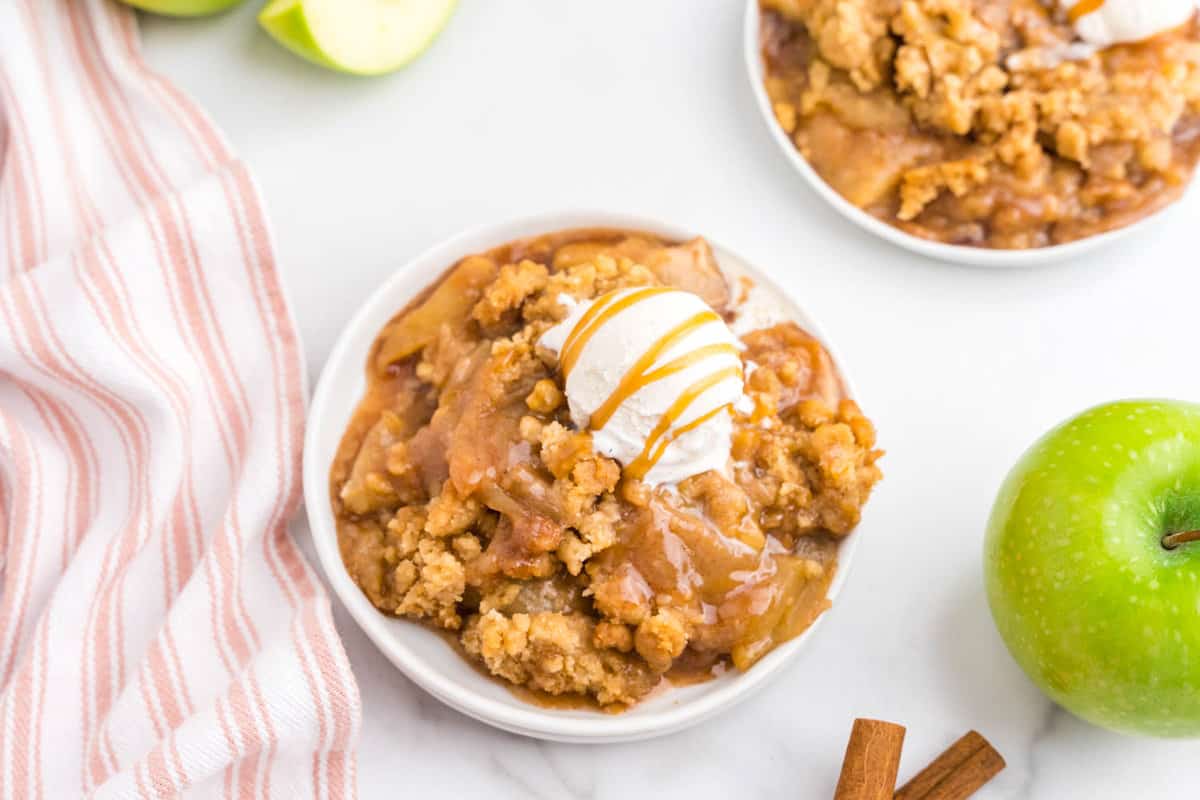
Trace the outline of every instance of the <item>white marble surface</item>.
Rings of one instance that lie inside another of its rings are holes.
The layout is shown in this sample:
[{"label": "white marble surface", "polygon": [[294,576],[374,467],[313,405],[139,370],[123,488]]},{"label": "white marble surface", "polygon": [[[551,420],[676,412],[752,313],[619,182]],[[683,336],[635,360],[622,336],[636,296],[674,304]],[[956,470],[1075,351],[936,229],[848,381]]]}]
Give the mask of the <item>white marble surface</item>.
[{"label": "white marble surface", "polygon": [[1200,370],[1196,370],[1199,191],[1153,231],[1088,261],[1032,272],[985,272],[928,262],[874,241],[821,205],[775,152],[747,93],[739,52],[741,3],[734,0],[465,0],[440,41],[416,65],[390,78],[362,82],[313,69],[274,46],[254,25],[255,2],[218,19],[187,23],[146,20],[149,60],[201,101],[252,165],[264,189],[313,377],[343,322],[372,287],[419,250],[466,226],[535,211],[586,205],[665,217],[726,242],[775,273],[823,322],[845,357],[888,451],[885,480],[869,508],[865,540],[844,593],[823,632],[778,682],[742,706],[689,732],[648,743],[588,748],[533,742],[491,730],[442,707],[395,671],[342,613],[337,617],[360,685],[365,709],[359,772],[361,797],[616,798],[822,798],[830,796],[852,718],[866,715],[898,720],[910,727],[901,775],[908,775],[970,726],[993,739],[1010,765],[979,797],[1048,799],[1196,797],[1200,787],[1197,745],[1124,738],[1089,727],[1046,702],[1010,660],[991,624],[980,580],[981,531],[996,486],[1023,447],[1054,422],[1097,401],[1140,394],[1200,398]]}]

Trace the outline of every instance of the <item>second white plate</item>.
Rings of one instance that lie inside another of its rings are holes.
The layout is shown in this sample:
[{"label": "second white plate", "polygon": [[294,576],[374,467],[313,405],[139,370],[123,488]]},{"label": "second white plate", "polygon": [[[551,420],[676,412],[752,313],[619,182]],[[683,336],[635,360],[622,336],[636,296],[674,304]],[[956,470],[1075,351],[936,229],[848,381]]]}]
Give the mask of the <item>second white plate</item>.
[{"label": "second white plate", "polygon": [[825,181],[798,151],[788,136],[778,123],[764,85],[764,67],[761,53],[760,30],[760,9],[758,0],[747,0],[743,35],[744,59],[751,90],[765,123],[784,156],[813,190],[850,221],[867,231],[900,247],[937,260],[975,266],[1010,268],[1025,268],[1070,260],[1110,244],[1155,224],[1182,200],[1172,204],[1128,226],[1068,243],[1025,250],[999,250],[929,241],[905,232],[880,220],[846,200]]}]

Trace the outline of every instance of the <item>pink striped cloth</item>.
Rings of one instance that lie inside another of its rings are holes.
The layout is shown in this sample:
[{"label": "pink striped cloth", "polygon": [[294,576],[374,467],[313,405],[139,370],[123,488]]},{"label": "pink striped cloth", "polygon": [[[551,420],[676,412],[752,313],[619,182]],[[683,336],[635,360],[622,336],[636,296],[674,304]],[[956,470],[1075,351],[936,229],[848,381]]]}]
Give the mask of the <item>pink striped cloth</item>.
[{"label": "pink striped cloth", "polygon": [[134,14],[110,0],[1,0],[0,5],[0,729],[0,798],[147,797],[352,797],[360,699],[333,624],[327,595],[286,531],[298,508],[305,377],[297,334],[284,296],[260,199],[244,166],[193,103],[141,62]]}]

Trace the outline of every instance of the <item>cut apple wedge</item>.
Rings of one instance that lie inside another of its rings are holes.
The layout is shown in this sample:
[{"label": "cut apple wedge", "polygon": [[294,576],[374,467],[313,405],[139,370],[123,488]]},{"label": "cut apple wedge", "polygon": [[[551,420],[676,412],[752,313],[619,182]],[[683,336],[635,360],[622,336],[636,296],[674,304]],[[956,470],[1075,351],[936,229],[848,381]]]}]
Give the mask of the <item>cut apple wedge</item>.
[{"label": "cut apple wedge", "polygon": [[310,61],[337,70],[356,75],[378,75],[393,71],[412,61],[431,44],[451,16],[457,0],[271,0],[259,15],[260,24],[281,44]]},{"label": "cut apple wedge", "polygon": [[183,17],[208,15],[223,11],[242,1],[240,0],[122,0],[127,4],[146,11],[162,15]]}]

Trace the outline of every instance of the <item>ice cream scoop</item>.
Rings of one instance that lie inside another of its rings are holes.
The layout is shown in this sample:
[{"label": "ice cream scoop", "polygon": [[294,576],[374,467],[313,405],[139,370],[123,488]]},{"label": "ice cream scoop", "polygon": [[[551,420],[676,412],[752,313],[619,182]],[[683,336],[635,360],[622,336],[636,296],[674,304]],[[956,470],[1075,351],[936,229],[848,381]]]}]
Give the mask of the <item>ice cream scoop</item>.
[{"label": "ice cream scoop", "polygon": [[1097,47],[1107,47],[1114,44],[1140,41],[1185,23],[1197,9],[1196,0],[1059,0],[1081,39]]},{"label": "ice cream scoop", "polygon": [[574,307],[564,321],[544,333],[538,343],[557,354],[571,417],[578,429],[591,431],[595,450],[622,463],[626,473],[652,484],[675,483],[693,475],[726,466],[731,451],[732,407],[743,397],[743,372],[739,351],[742,346],[721,317],[697,295],[661,286],[613,291]]}]

